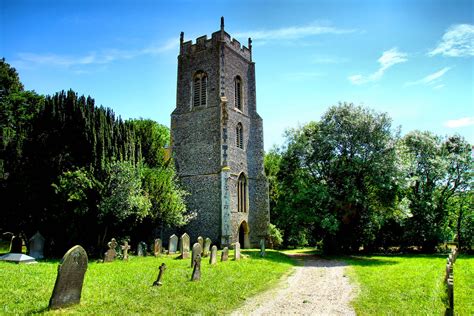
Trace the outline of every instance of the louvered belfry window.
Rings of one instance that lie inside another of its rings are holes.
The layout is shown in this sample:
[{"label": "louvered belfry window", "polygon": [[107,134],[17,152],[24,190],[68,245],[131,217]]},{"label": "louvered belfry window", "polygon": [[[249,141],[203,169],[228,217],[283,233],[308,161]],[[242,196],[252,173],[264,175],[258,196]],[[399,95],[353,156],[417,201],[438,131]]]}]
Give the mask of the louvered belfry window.
[{"label": "louvered belfry window", "polygon": [[242,110],[242,82],[239,76],[238,75],[235,79],[235,90],[234,94],[235,98],[235,107],[240,110]]},{"label": "louvered belfry window", "polygon": [[236,146],[241,149],[243,149],[243,128],[241,123],[239,122],[236,127]]},{"label": "louvered belfry window", "polygon": [[195,74],[193,81],[193,106],[196,107],[201,106],[205,106],[207,101],[207,76],[205,72],[200,71]]},{"label": "louvered belfry window", "polygon": [[247,181],[246,177],[244,173],[241,173],[238,179],[237,188],[237,194],[238,212],[247,212]]}]

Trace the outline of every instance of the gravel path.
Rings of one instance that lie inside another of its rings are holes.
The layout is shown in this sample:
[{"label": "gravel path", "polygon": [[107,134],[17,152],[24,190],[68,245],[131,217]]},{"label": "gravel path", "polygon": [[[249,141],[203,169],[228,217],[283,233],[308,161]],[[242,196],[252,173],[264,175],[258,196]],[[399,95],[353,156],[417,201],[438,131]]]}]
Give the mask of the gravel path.
[{"label": "gravel path", "polygon": [[283,280],[275,288],[251,298],[240,308],[231,314],[234,315],[277,315],[286,314],[309,315],[356,315],[350,304],[350,302],[357,291],[349,281],[344,272],[346,265],[344,262],[333,260],[327,260],[308,255],[295,255],[296,259],[304,261],[304,266],[299,266],[295,267],[294,271],[287,279]]}]

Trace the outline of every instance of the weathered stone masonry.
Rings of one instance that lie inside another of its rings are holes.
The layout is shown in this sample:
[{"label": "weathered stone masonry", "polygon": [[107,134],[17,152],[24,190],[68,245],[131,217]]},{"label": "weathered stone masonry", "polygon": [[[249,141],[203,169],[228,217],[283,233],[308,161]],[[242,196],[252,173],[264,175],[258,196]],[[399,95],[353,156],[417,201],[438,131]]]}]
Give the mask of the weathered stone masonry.
[{"label": "weathered stone masonry", "polygon": [[[252,61],[251,41],[249,38],[249,48],[243,46],[224,31],[224,22],[221,18],[221,29],[213,34],[209,40],[206,36],[199,37],[194,45],[191,41],[184,42],[184,34],[181,32],[180,53],[178,57],[177,102],[176,107],[171,116],[172,152],[178,174],[185,188],[190,194],[186,201],[189,210],[196,211],[197,216],[186,228],[193,241],[198,235],[207,236],[225,246],[240,240],[244,247],[257,247],[260,239],[265,237],[269,218],[268,185],[263,166],[263,129],[262,120],[256,111],[255,65]],[[206,105],[193,106],[193,79],[198,72],[204,72],[207,76]],[[241,93],[242,109],[236,109],[235,82],[237,75],[241,81]],[[242,134],[243,148],[238,148],[236,129],[239,122],[242,126]],[[238,212],[238,194],[246,199],[246,212]],[[246,191],[238,190],[238,180],[242,172],[246,180]]]}]

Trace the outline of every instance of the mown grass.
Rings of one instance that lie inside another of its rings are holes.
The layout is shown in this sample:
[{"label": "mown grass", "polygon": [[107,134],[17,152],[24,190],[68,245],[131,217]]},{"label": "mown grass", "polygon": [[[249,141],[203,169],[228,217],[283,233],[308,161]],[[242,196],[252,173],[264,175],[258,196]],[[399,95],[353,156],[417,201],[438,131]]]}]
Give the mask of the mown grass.
[{"label": "mown grass", "polygon": [[474,256],[460,255],[457,259],[454,266],[454,308],[455,314],[462,315],[474,315]]},{"label": "mown grass", "polygon": [[[190,282],[191,274],[190,259],[180,260],[176,256],[148,257],[132,257],[128,262],[120,261],[109,263],[90,262],[86,273],[80,305],[57,311],[48,311],[48,302],[53,289],[56,276],[58,261],[48,261],[30,265],[18,265],[10,263],[0,262],[0,269],[3,282],[0,283],[0,313],[17,314],[45,313],[50,314],[60,313],[87,314],[219,314],[228,312],[242,304],[247,298],[274,285],[280,277],[289,271],[294,264],[293,260],[278,252],[269,250],[264,258],[260,258],[258,250],[246,250],[242,252],[248,257],[239,261],[219,262],[214,267],[208,264],[209,258],[202,258],[202,277],[200,281]],[[164,262],[167,266],[163,279],[163,287],[151,287],[158,274],[158,266]]]}]

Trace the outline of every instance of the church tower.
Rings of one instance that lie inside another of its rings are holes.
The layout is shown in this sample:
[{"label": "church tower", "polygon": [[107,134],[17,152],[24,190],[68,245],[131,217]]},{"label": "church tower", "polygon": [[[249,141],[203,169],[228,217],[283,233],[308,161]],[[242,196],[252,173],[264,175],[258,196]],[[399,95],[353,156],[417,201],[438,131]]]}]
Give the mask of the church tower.
[{"label": "church tower", "polygon": [[186,199],[187,209],[197,214],[185,228],[193,240],[200,235],[226,246],[239,241],[242,248],[257,247],[260,239],[265,238],[269,217],[268,183],[264,171],[263,127],[262,120],[256,110],[255,64],[252,60],[252,43],[249,37],[248,47],[243,46],[224,31],[224,19],[221,17],[221,26],[219,31],[213,33],[210,39],[205,36],[198,37],[195,44],[190,41],[184,42],[184,32],[180,37],[180,52],[178,58],[177,91],[176,107],[171,116],[171,149],[178,175],[184,187],[190,194]]}]

